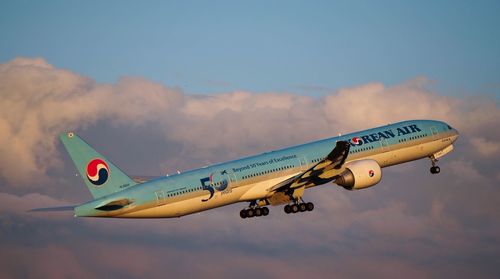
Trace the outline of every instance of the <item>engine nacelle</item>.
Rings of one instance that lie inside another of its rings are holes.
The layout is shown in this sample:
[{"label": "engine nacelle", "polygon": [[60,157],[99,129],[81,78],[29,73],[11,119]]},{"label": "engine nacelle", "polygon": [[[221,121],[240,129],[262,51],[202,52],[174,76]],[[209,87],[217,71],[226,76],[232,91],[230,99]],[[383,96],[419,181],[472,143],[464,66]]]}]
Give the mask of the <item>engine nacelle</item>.
[{"label": "engine nacelle", "polygon": [[346,171],[337,179],[336,179],[335,183],[349,190],[357,190],[367,188],[373,186],[381,181],[382,176],[382,172],[380,166],[376,161],[367,159],[368,160],[362,160],[351,162],[346,165]]}]

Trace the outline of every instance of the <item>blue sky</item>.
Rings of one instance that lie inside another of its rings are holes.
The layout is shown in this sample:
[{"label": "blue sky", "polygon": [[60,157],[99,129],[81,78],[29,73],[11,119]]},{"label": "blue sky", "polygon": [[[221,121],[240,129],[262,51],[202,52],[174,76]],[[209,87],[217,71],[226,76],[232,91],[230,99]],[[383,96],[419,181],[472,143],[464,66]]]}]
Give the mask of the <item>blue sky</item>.
[{"label": "blue sky", "polygon": [[113,82],[123,76],[142,76],[170,86],[178,86],[189,93],[209,93],[226,92],[241,89],[255,92],[282,91],[306,94],[318,94],[344,87],[375,81],[390,85],[420,76],[427,76],[443,94],[458,95],[466,93],[498,94],[500,90],[500,32],[499,1],[418,1],[411,3],[400,1],[177,1],[33,1],[12,1],[4,4],[0,10],[0,61],[5,62],[18,56],[43,57],[51,64],[86,75],[100,82]]}]

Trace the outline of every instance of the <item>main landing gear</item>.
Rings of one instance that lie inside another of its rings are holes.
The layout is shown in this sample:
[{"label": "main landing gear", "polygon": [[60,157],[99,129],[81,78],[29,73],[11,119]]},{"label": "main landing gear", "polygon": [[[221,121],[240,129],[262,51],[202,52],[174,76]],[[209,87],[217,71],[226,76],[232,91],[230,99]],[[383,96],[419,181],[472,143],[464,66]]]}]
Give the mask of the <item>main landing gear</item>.
[{"label": "main landing gear", "polygon": [[431,159],[432,167],[431,166],[430,171],[432,174],[436,174],[440,173],[440,167],[436,165],[436,164],[438,160],[436,159],[432,156],[429,158]]},{"label": "main landing gear", "polygon": [[247,218],[258,217],[263,216],[267,216],[269,213],[269,209],[266,207],[261,207],[257,206],[256,202],[252,202],[249,207],[250,208],[244,209],[243,208],[240,212],[240,217],[244,219]]},{"label": "main landing gear", "polygon": [[289,204],[284,207],[284,212],[287,214],[301,212],[312,211],[314,208],[314,204],[311,202],[303,202],[302,198],[300,203],[296,201],[292,204]]}]

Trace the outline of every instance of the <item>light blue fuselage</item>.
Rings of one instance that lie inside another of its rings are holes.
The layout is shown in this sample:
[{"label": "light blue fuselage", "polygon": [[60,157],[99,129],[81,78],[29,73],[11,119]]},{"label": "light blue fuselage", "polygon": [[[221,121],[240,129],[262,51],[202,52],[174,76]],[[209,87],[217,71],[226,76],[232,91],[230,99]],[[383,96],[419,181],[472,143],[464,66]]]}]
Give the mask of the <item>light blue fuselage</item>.
[{"label": "light blue fuselage", "polygon": [[[286,178],[301,172],[312,166],[329,154],[335,146],[336,141],[347,141],[352,144],[346,162],[370,158],[377,161],[381,167],[385,167],[430,156],[447,146],[452,144],[459,133],[444,122],[429,120],[414,120],[401,122],[282,149],[189,171],[174,175],[163,177],[130,187],[124,190],[87,203],[75,208],[75,216],[114,217],[177,217],[237,202],[258,200],[266,198],[265,194],[249,194],[250,186],[270,181],[270,188],[275,179]],[[133,201],[132,205],[117,211],[108,212],[94,209],[111,200],[127,199]],[[147,214],[141,215],[141,210],[147,210],[153,208],[165,208],[165,210],[155,209]],[[413,147],[421,146],[421,153]],[[181,206],[184,201],[187,206]],[[400,152],[406,148],[407,152]],[[170,204],[172,209],[168,210]]]}]

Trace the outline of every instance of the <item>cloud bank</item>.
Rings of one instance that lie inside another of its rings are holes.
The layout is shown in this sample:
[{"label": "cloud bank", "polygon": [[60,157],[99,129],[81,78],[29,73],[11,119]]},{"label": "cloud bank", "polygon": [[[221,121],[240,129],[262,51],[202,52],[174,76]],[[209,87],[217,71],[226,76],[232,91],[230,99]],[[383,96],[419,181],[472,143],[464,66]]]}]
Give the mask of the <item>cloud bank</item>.
[{"label": "cloud bank", "polygon": [[481,156],[492,156],[500,150],[499,132],[488,128],[498,126],[500,117],[500,111],[492,100],[482,99],[444,97],[426,89],[427,82],[426,78],[418,78],[399,85],[387,88],[383,84],[374,83],[343,89],[321,98],[314,98],[287,93],[263,93],[257,94],[241,91],[208,96],[186,95],[179,89],[169,87],[140,78],[130,77],[121,78],[116,84],[98,84],[91,79],[66,70],[55,68],[42,59],[17,58],[0,66],[0,94],[2,98],[0,105],[0,154],[0,176],[11,184],[26,185],[45,176],[50,169],[58,167],[60,156],[57,150],[57,134],[69,130],[80,130],[101,121],[117,126],[146,126],[159,131],[166,139],[189,146],[198,157],[214,159],[218,152],[225,150],[224,159],[302,142],[402,120],[420,118],[440,119],[455,125],[462,133],[481,134],[469,139],[472,146]]},{"label": "cloud bank", "polygon": [[[138,77],[125,77],[113,84],[100,84],[87,77],[51,65],[42,59],[18,58],[0,65],[0,173],[0,274],[1,278],[20,277],[95,277],[104,272],[114,277],[159,277],[168,269],[170,274],[211,277],[230,276],[275,278],[291,275],[323,277],[357,278],[368,275],[375,278],[395,277],[403,273],[411,278],[455,276],[460,277],[480,276],[493,278],[498,272],[500,221],[499,163],[500,137],[500,110],[494,100],[481,96],[454,97],[441,95],[426,88],[430,81],[421,77],[390,87],[375,83],[340,89],[318,99],[289,92],[254,92],[238,91],[207,96],[187,94],[178,88],[173,88]],[[135,170],[140,162],[147,169],[199,167],[209,162],[216,162],[407,119],[439,119],[449,123],[461,132],[456,151],[444,159],[441,166],[443,171],[438,177],[428,174],[429,162],[421,161],[387,169],[382,184],[367,190],[350,193],[328,184],[314,189],[305,197],[318,205],[314,212],[298,216],[283,215],[280,208],[273,208],[269,217],[242,221],[237,214],[243,203],[179,219],[165,220],[110,220],[76,219],[69,214],[27,214],[26,209],[83,202],[90,198],[79,177],[66,176],[74,171],[57,140],[57,134],[69,130],[84,133],[89,141],[107,149],[105,155],[126,170]],[[63,259],[64,269],[58,269],[59,259]]]}]

